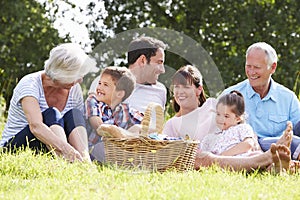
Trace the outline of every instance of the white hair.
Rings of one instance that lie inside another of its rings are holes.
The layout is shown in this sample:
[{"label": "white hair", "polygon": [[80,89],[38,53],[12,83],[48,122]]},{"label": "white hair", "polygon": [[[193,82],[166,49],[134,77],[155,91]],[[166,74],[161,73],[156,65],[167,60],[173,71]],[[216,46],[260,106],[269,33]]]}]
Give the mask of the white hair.
[{"label": "white hair", "polygon": [[275,63],[277,64],[277,60],[278,60],[277,54],[274,48],[270,45],[265,42],[257,42],[248,47],[247,51],[246,52],[246,58],[248,54],[252,49],[259,49],[263,50],[266,54],[267,64],[268,62],[268,68],[270,68],[274,62]]},{"label": "white hair", "polygon": [[96,61],[86,54],[83,50],[78,44],[70,43],[66,43],[59,45],[51,50],[49,58],[45,63],[44,67],[46,75],[50,77],[52,80],[56,80],[66,84],[71,83],[79,79],[84,77],[86,74],[90,72],[96,68]]}]

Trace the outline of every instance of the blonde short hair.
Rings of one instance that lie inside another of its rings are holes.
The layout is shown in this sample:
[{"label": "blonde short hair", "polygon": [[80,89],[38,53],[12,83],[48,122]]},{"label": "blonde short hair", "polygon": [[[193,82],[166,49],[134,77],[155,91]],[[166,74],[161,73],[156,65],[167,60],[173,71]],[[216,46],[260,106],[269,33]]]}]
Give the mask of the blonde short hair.
[{"label": "blonde short hair", "polygon": [[67,84],[72,83],[77,80],[84,77],[88,73],[96,69],[96,61],[87,55],[83,50],[78,44],[70,43],[65,43],[57,46],[53,48],[50,52],[49,59],[45,63],[44,67],[46,75],[50,77],[53,80],[59,81]]}]

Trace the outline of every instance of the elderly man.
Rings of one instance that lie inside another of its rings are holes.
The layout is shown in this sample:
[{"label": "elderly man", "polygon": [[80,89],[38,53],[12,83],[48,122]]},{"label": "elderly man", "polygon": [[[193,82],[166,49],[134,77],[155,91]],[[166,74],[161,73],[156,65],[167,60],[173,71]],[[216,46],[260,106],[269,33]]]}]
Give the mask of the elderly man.
[{"label": "elderly man", "polygon": [[[223,93],[227,93],[233,90],[237,90],[241,92],[245,98],[246,112],[248,115],[247,121],[253,128],[256,133],[257,133],[262,150],[265,151],[269,149],[272,143],[275,143],[282,134],[286,127],[288,121],[291,121],[295,125],[300,120],[300,103],[293,91],[274,81],[271,77],[275,72],[277,67],[277,56],[276,52],[272,46],[264,42],[258,42],[249,46],[246,52],[246,56],[245,71],[248,78],[240,83],[237,84],[226,89]],[[299,159],[300,145],[300,138],[294,135],[291,146],[291,151],[293,159]]]}]

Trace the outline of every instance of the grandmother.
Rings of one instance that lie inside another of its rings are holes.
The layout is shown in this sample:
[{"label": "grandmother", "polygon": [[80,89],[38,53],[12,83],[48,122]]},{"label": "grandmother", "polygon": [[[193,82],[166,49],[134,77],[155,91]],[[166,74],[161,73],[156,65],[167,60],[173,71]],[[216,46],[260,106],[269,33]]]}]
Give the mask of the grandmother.
[{"label": "grandmother", "polygon": [[5,151],[14,152],[19,149],[24,149],[28,147],[36,152],[53,152],[55,155],[60,156],[71,162],[76,160],[90,162],[90,158],[88,152],[87,135],[83,113],[84,105],[82,91],[80,84],[84,76],[96,67],[96,62],[85,53],[78,45],[70,43],[65,43],[53,48],[50,52],[50,57],[45,63],[44,70],[25,75],[18,83],[14,90],[9,109],[7,122],[3,131],[0,146],[3,146]]}]

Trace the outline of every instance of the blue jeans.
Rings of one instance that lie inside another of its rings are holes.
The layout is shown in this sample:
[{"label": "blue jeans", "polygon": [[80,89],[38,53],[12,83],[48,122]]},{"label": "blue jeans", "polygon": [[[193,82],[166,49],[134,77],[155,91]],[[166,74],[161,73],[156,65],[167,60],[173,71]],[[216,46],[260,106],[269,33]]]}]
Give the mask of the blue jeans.
[{"label": "blue jeans", "polygon": [[[72,109],[67,112],[64,116],[61,116],[60,112],[55,108],[50,107],[43,112],[42,111],[43,123],[44,123],[49,127],[55,124],[60,126],[64,128],[66,135],[67,139],[68,138],[73,129],[79,126],[84,126],[85,128],[85,122],[83,114],[80,110],[76,109]],[[18,148],[22,147],[23,148],[28,147],[38,152],[40,151],[44,152],[48,152],[46,145],[39,140],[34,136],[30,130],[29,125],[28,125],[23,129],[7,142],[4,145],[4,149],[11,152],[15,152]]]},{"label": "blue jeans", "polygon": [[294,127],[293,131],[294,135],[299,136],[300,138],[300,121],[294,125]]},{"label": "blue jeans", "polygon": [[[291,146],[290,148],[291,152],[292,159],[298,160],[296,159],[298,158],[300,151],[300,137],[295,135],[294,135],[292,139]],[[272,143],[276,143],[277,141],[280,137],[268,137],[264,138],[258,138],[258,141],[263,151],[265,151],[269,150]]]}]

